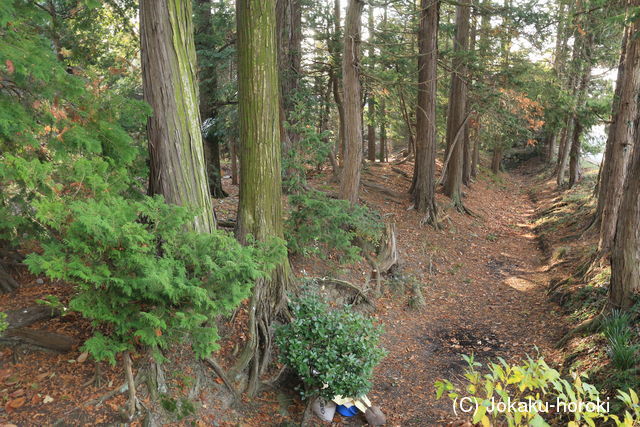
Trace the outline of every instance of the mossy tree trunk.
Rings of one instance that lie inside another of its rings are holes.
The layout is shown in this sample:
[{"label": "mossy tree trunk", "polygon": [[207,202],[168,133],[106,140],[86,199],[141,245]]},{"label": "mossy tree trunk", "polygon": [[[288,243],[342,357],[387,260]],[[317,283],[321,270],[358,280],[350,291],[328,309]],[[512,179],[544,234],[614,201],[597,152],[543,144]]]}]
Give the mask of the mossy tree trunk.
[{"label": "mossy tree trunk", "polygon": [[193,35],[192,8],[190,0],[140,0],[141,53],[144,99],[153,107],[153,114],[148,121],[147,128],[149,141],[150,169],[149,193],[163,195],[168,203],[188,206],[197,210],[192,227],[199,232],[209,232],[216,227],[207,180],[200,124],[199,105],[196,76],[196,56]]},{"label": "mossy tree trunk", "polygon": [[460,210],[464,210],[462,202],[461,188],[463,171],[463,146],[462,141],[456,141],[456,137],[459,137],[459,128],[463,126],[466,107],[467,90],[466,83],[463,79],[466,75],[467,68],[464,53],[468,50],[469,36],[470,12],[469,4],[461,4],[456,5],[456,31],[454,43],[454,58],[452,62],[451,87],[449,101],[446,136],[447,146],[450,153],[450,161],[446,173],[446,179],[444,188],[445,194],[451,198],[455,207]]},{"label": "mossy tree trunk", "polygon": [[360,181],[360,170],[362,159],[362,116],[360,70],[361,17],[364,4],[363,0],[349,0],[345,20],[343,56],[342,68],[343,72],[344,132],[344,164],[342,169],[340,187],[340,196],[354,205],[358,200]]},{"label": "mossy tree trunk", "polygon": [[411,191],[415,208],[421,213],[425,214],[426,221],[435,226],[437,225],[437,209],[435,197],[435,165],[437,138],[436,119],[437,57],[437,43],[439,8],[439,0],[421,0],[418,36],[419,55],[418,60],[418,92],[416,126],[416,151],[412,186]]},{"label": "mossy tree trunk", "polygon": [[[238,57],[240,152],[240,189],[236,237],[245,244],[250,234],[259,241],[267,241],[274,238],[283,238],[283,224],[279,98],[276,32],[276,0],[236,0]],[[257,281],[249,307],[249,339],[236,367],[236,372],[249,370],[248,392],[253,395],[259,387],[259,380],[269,366],[272,341],[270,324],[286,312],[286,296],[290,275],[289,260],[284,260],[274,271],[270,278]]]}]

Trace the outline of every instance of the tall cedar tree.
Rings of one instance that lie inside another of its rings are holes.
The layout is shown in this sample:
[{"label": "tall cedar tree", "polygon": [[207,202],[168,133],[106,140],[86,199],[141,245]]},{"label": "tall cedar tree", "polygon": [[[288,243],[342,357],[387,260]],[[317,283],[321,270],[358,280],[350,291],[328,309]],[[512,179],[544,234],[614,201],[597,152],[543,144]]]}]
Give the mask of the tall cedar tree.
[{"label": "tall cedar tree", "polygon": [[436,125],[436,113],[437,43],[439,7],[439,0],[421,0],[418,36],[419,53],[418,60],[418,92],[416,126],[416,153],[412,187],[411,191],[415,208],[420,212],[426,214],[426,221],[436,226],[437,222],[437,209],[435,197],[435,165],[437,138]]},{"label": "tall cedar tree", "polygon": [[[621,308],[626,309],[632,306],[635,298],[640,291],[640,162],[640,149],[634,149],[628,170],[618,215],[616,231],[612,250],[611,259],[610,304],[613,308]],[[638,120],[635,124],[635,140],[637,146],[640,135],[638,131]]]},{"label": "tall cedar tree", "polygon": [[338,137],[336,143],[336,147],[334,155],[338,156],[340,162],[340,166],[344,166],[345,128],[345,113],[343,99],[340,90],[341,74],[338,67],[341,62],[341,7],[340,0],[334,0],[333,17],[333,33],[329,45],[328,45],[332,63],[329,69],[329,80],[334,100],[337,108],[339,121],[338,132]]},{"label": "tall cedar tree", "polygon": [[[301,74],[302,11],[301,0],[276,0],[277,39],[278,51],[278,63],[280,82],[280,135],[283,157],[291,162],[295,161],[299,143],[300,136],[286,125],[294,120],[291,115],[295,107],[295,101],[294,96],[298,88]],[[286,178],[293,178],[292,175],[298,173],[293,165],[289,164],[284,172]],[[304,180],[301,175],[298,180]],[[293,190],[288,188],[284,190]]]},{"label": "tall cedar tree", "polygon": [[456,9],[456,31],[454,45],[454,58],[452,62],[453,68],[451,79],[451,87],[449,101],[449,114],[447,121],[446,139],[448,150],[449,161],[444,189],[446,194],[451,198],[457,209],[464,210],[462,202],[461,190],[463,167],[463,149],[461,136],[465,120],[467,89],[465,80],[466,76],[466,60],[462,55],[467,51],[469,40],[470,8],[467,4],[457,4]]},{"label": "tall cedar tree", "polygon": [[[237,230],[237,237],[243,243],[247,243],[249,235],[262,242],[276,238],[283,239],[280,125],[276,30],[276,0],[237,0],[236,5],[239,100],[240,162],[240,187]],[[255,286],[249,309],[249,339],[235,370],[239,372],[249,368],[248,392],[253,395],[257,390],[260,376],[264,374],[270,361],[271,345],[270,326],[273,321],[286,311],[286,297],[290,274],[290,267],[286,258],[276,268],[269,279],[260,279]]]},{"label": "tall cedar tree", "polygon": [[191,0],[140,0],[140,33],[144,99],[149,103],[154,111],[147,124],[149,143],[150,167],[149,194],[162,194],[168,203],[187,206],[196,210],[193,227],[196,231],[209,232],[216,227],[207,180],[201,132],[196,74],[196,57],[193,33]]},{"label": "tall cedar tree", "polygon": [[217,75],[218,71],[215,60],[207,58],[207,54],[218,48],[210,44],[213,29],[211,21],[211,0],[197,0],[196,7],[194,11],[195,25],[195,41],[198,64],[198,75],[200,102],[199,106],[201,121],[206,125],[205,120],[210,119],[214,124],[203,132],[204,153],[206,170],[211,196],[215,198],[222,198],[227,197],[227,193],[222,188],[222,173],[220,159],[220,146],[222,142],[220,133],[217,129],[218,112],[215,102],[219,84]]},{"label": "tall cedar tree", "polygon": [[579,67],[580,68],[579,81],[576,93],[577,93],[573,132],[569,154],[569,187],[572,187],[579,181],[581,173],[580,168],[580,156],[581,138],[584,127],[582,122],[579,116],[579,112],[585,108],[587,100],[589,84],[591,79],[591,74],[593,61],[592,57],[595,38],[595,34],[593,29],[594,25],[592,14],[590,14],[588,20],[583,26],[586,30],[584,35],[581,31],[579,36],[581,40],[581,47]]},{"label": "tall cedar tree", "polygon": [[[610,251],[613,240],[623,193],[623,187],[626,176],[628,162],[634,149],[634,123],[638,117],[638,105],[637,100],[640,93],[640,39],[637,34],[640,29],[640,23],[637,19],[630,30],[632,35],[625,37],[626,45],[621,56],[621,66],[619,70],[616,91],[618,95],[614,103],[614,109],[608,136],[598,190],[598,206],[601,210],[599,248],[599,253],[604,256]],[[633,6],[640,6],[640,1],[633,0]]]},{"label": "tall cedar tree", "polygon": [[360,183],[360,169],[362,158],[362,116],[360,70],[361,17],[364,4],[363,0],[349,0],[345,21],[343,60],[343,91],[344,115],[345,119],[344,126],[344,163],[342,171],[340,186],[340,197],[347,200],[353,205],[357,203]]},{"label": "tall cedar tree", "polygon": [[[376,111],[375,113],[376,102],[372,83],[370,83],[368,93],[368,122],[367,143],[368,145],[367,154],[368,161],[375,162],[376,158]],[[374,7],[371,3],[368,12],[369,49],[368,52],[370,64],[370,72],[373,73],[375,68],[375,64],[374,60],[375,56],[374,37],[375,32],[374,19]]]},{"label": "tall cedar tree", "polygon": [[[463,183],[467,186],[469,186],[471,182],[474,147],[472,146],[471,133],[471,127],[468,119],[464,126],[463,141]],[[476,6],[475,8],[476,0],[472,1],[473,7],[473,15],[471,18],[471,24],[469,44],[469,52],[473,53],[475,50],[477,28],[475,16]],[[467,102],[466,107],[465,116],[468,116],[472,113],[471,109],[472,107],[471,102]],[[472,72],[468,72],[468,77],[470,84],[473,80]]]}]

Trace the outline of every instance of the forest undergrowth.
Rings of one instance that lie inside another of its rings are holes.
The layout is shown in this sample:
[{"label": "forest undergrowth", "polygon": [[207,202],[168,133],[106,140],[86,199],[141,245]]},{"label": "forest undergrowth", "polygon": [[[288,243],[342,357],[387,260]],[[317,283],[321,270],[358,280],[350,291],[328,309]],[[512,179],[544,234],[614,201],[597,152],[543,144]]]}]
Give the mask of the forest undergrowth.
[{"label": "forest undergrowth", "polygon": [[[564,351],[555,345],[576,323],[596,314],[599,299],[606,298],[596,282],[607,272],[598,272],[590,283],[579,285],[570,275],[592,243],[579,237],[582,210],[587,209],[589,177],[575,190],[558,192],[530,165],[497,176],[485,170],[472,185],[474,191],[466,193],[465,203],[476,215],[462,214],[448,205],[448,199],[438,193],[438,201],[442,209],[440,231],[424,225],[410,207],[407,191],[410,182],[401,171],[409,173],[411,165],[373,164],[363,172],[365,178],[398,195],[393,199],[375,189],[362,191],[362,203],[379,211],[384,220],[396,224],[400,267],[383,281],[383,295],[375,299],[373,283],[368,280],[369,269],[364,261],[343,265],[330,258],[295,256],[291,264],[298,279],[329,277],[352,283],[370,295],[376,309],[371,314],[385,330],[381,343],[388,353],[376,370],[369,398],[383,409],[391,425],[432,425],[455,420],[450,403],[435,399],[434,383],[441,378],[458,379],[465,366],[462,355],[472,355],[483,364],[501,357],[513,363],[538,354],[554,366],[600,373],[599,380],[619,388],[607,364],[602,334],[574,338]],[[16,424],[90,419],[105,422],[116,421],[127,396],[121,389],[120,370],[101,363],[100,381],[95,381],[97,364],[76,349],[63,354],[49,354],[18,347],[2,349],[2,390],[5,403],[24,398],[3,413]],[[164,372],[169,391],[160,402],[169,421],[227,425],[271,425],[299,421],[305,406],[296,395],[276,389],[266,389],[255,398],[233,402],[224,396],[224,385],[204,378],[215,376],[188,362],[188,357],[178,349],[168,356],[174,363]],[[22,286],[16,295],[0,297],[0,311],[32,306],[50,294],[64,305],[69,295],[62,283],[50,282],[23,272],[19,276]],[[245,332],[246,310],[245,304],[220,326],[222,349],[214,355],[225,366],[236,356]],[[31,327],[69,335],[77,345],[90,334],[90,325],[74,314],[40,321]],[[219,219],[235,216],[238,188],[224,178],[224,189],[230,196],[215,203]],[[320,174],[310,179],[309,186],[331,192],[335,185],[328,174]],[[145,404],[152,405],[143,389],[141,399]],[[134,360],[134,368],[141,365],[143,360]]]}]

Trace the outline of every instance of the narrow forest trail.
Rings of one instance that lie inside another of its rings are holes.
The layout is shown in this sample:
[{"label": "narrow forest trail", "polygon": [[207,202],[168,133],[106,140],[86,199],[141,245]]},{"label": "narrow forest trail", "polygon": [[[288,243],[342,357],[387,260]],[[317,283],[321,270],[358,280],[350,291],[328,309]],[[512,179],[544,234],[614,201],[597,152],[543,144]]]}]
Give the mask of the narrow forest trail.
[{"label": "narrow forest trail", "polygon": [[[563,320],[545,294],[547,278],[542,254],[538,248],[532,226],[535,206],[528,196],[527,176],[526,171],[505,174],[498,179],[481,176],[466,193],[465,205],[479,216],[475,217],[460,214],[447,207],[448,199],[438,195],[444,229],[437,231],[430,227],[421,225],[419,216],[405,204],[388,202],[383,195],[364,194],[363,198],[397,223],[399,252],[402,258],[402,273],[422,283],[426,306],[420,309],[409,309],[406,296],[394,292],[390,283],[384,298],[379,299],[377,315],[385,328],[384,345],[389,353],[377,370],[370,396],[386,413],[390,425],[438,425],[454,418],[450,402],[446,398],[436,402],[433,384],[438,379],[445,378],[453,380],[462,376],[466,364],[460,356],[473,353],[480,363],[499,357],[512,360],[541,352],[551,362],[559,356],[552,345],[563,333]],[[410,182],[387,166],[371,168],[369,177],[395,191],[406,192]]]}]

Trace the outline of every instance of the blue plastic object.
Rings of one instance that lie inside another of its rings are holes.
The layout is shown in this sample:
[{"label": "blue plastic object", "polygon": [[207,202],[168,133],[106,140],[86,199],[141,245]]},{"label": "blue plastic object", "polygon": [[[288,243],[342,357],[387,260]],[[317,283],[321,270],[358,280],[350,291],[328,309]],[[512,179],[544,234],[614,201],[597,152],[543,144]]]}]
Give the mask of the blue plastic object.
[{"label": "blue plastic object", "polygon": [[347,407],[343,405],[338,405],[336,408],[337,412],[343,416],[347,417],[351,417],[358,414],[360,412],[358,409],[355,405],[353,406]]}]

